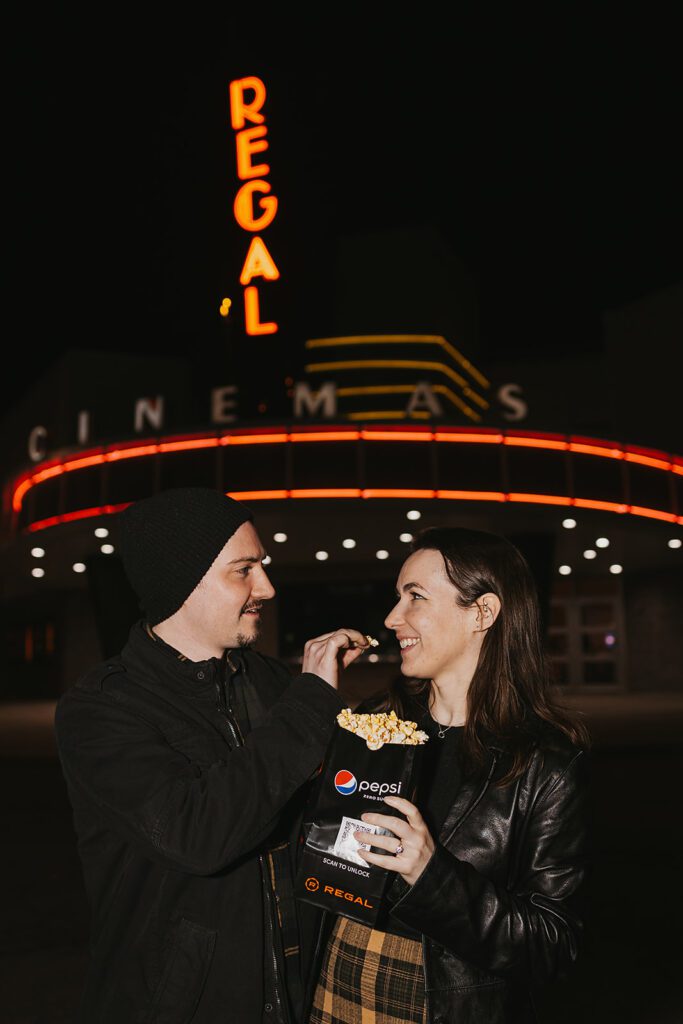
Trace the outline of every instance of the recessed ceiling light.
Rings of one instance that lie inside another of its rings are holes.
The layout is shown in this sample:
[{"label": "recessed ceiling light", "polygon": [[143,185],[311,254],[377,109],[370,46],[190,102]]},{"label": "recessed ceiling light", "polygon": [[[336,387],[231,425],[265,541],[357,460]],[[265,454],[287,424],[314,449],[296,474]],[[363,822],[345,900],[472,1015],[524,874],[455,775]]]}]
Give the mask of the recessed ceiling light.
[{"label": "recessed ceiling light", "polygon": [[273,540],[278,543],[282,543],[286,542],[288,538],[286,533],[282,532],[278,532],[273,535]]},{"label": "recessed ceiling light", "polygon": [[605,548],[609,547],[610,542],[608,538],[604,537],[598,537],[595,542],[596,547],[601,548]]},{"label": "recessed ceiling light", "polygon": [[617,563],[610,565],[609,569],[610,573],[615,574],[620,574],[623,570],[623,566]]},{"label": "recessed ceiling light", "polygon": [[375,663],[379,661],[379,657],[376,653],[372,653],[368,655],[368,659],[366,659],[370,662]]},{"label": "recessed ceiling light", "polygon": [[410,543],[413,539],[413,534],[405,532],[400,534],[399,540],[404,543]]},{"label": "recessed ceiling light", "polygon": [[262,560],[262,565],[266,566],[271,564],[272,560],[272,559],[270,555],[266,555]]},{"label": "recessed ceiling light", "polygon": [[419,510],[411,510],[406,513],[407,520],[415,521],[420,519],[422,514]]},{"label": "recessed ceiling light", "polygon": [[77,562],[72,565],[73,571],[79,574],[86,572],[86,565],[81,562]]},{"label": "recessed ceiling light", "polygon": [[562,520],[562,526],[567,529],[572,529],[576,527],[577,523],[576,519],[570,518],[566,518]]},{"label": "recessed ceiling light", "polygon": [[45,556],[45,550],[41,547],[33,547],[31,550],[31,555],[35,558],[41,558]]},{"label": "recessed ceiling light", "polygon": [[100,551],[104,554],[110,554],[114,552],[114,547],[111,543],[101,544]]},{"label": "recessed ceiling light", "polygon": [[589,560],[595,559],[597,556],[597,552],[593,549],[586,549],[583,553],[583,557]]},{"label": "recessed ceiling light", "polygon": [[45,574],[45,570],[41,567],[34,567],[31,571],[31,575],[36,578],[42,578]]},{"label": "recessed ceiling light", "polygon": [[103,539],[109,536],[109,530],[104,527],[99,527],[94,530],[94,536],[100,539]]},{"label": "recessed ceiling light", "polygon": [[572,571],[571,566],[565,564],[560,566],[558,570],[559,574],[564,575],[569,575]]},{"label": "recessed ceiling light", "polygon": [[342,546],[346,549],[352,549],[356,547],[356,541],[352,538],[347,538],[342,541]]},{"label": "recessed ceiling light", "polygon": [[381,550],[376,551],[376,558],[382,560],[386,560],[389,556],[389,552],[383,549],[379,549]]},{"label": "recessed ceiling light", "polygon": [[315,552],[315,558],[320,561],[326,561],[329,557],[329,552],[322,550],[320,550]]},{"label": "recessed ceiling light", "polygon": [[672,549],[678,549],[682,546],[683,542],[680,538],[671,538],[668,542],[668,547]]}]

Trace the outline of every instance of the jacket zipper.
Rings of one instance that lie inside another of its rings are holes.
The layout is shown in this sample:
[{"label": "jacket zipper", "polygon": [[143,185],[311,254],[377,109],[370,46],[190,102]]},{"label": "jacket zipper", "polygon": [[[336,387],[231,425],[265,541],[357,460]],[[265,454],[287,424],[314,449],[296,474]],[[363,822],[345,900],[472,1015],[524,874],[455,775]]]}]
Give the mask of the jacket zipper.
[{"label": "jacket zipper", "polygon": [[221,684],[221,680],[217,680],[215,685],[216,691],[216,706],[226,722],[233,740],[236,746],[242,746],[245,742],[238,724],[233,715],[232,710],[226,702]]},{"label": "jacket zipper", "polygon": [[[271,932],[271,945],[274,976],[274,991],[277,1004],[279,1020],[284,1024],[285,1020],[282,1011],[282,1003],[280,995],[281,979],[275,950],[273,915],[273,910],[269,883],[266,876],[266,867],[263,855],[259,854],[259,863],[262,879],[262,885],[267,908]],[[226,699],[226,680],[218,678],[216,682],[216,706],[227,724],[235,745],[239,747],[244,745],[244,738],[238,723],[233,714],[230,704]]]},{"label": "jacket zipper", "polygon": [[289,1014],[283,1014],[283,1008],[280,993],[281,978],[275,950],[275,937],[273,933],[274,925],[274,912],[271,899],[272,891],[269,891],[269,882],[266,873],[267,869],[262,854],[259,858],[262,874],[263,888],[268,910],[268,919],[270,923],[272,960],[274,975],[274,992],[278,1010],[279,1019],[285,1024],[285,1020],[289,1021]]}]

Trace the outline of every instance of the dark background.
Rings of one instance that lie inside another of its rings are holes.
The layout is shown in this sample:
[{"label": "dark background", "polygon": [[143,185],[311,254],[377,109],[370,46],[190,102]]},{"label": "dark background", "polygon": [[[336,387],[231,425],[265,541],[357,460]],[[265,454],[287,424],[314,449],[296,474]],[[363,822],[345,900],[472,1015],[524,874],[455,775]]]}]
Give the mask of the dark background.
[{"label": "dark background", "polygon": [[[349,4],[337,10],[275,11],[207,17],[184,15],[112,20],[101,30],[73,15],[49,13],[17,25],[11,46],[4,132],[9,180],[5,190],[11,266],[6,317],[10,324],[13,394],[63,350],[74,348],[195,354],[197,367],[207,364],[259,372],[215,310],[244,257],[244,239],[233,222],[234,134],[229,124],[228,81],[257,73],[267,82],[268,162],[280,209],[267,241],[283,271],[280,310],[292,341],[346,327],[330,321],[336,247],[341,239],[430,226],[452,251],[477,294],[467,354],[492,359],[513,355],[518,363],[541,356],[602,351],[602,313],[682,279],[680,132],[681,74],[675,25],[663,9],[540,13],[451,11],[427,5],[401,15],[396,9]],[[385,331],[406,327],[399,296],[395,307],[378,311]],[[423,309],[420,329],[429,331],[429,309]],[[659,354],[669,364],[674,352]]]},{"label": "dark background", "polygon": [[[197,378],[221,365],[257,376],[259,368],[215,310],[240,261],[231,208],[235,179],[226,87],[234,77],[260,73],[267,81],[272,182],[283,203],[272,247],[288,270],[281,301],[291,339],[332,332],[333,257],[340,239],[431,226],[456,255],[476,294],[468,354],[473,358],[514,358],[520,366],[539,357],[604,353],[603,313],[681,281],[681,41],[673,13],[645,5],[581,12],[555,7],[533,12],[346,4],[343,8],[217,14],[123,11],[14,10],[8,20],[4,114],[5,226],[9,259],[3,401],[6,407],[62,353],[72,348],[194,355]],[[672,1024],[680,1019],[680,814],[676,814],[682,744],[656,742],[660,726],[626,728],[608,715],[594,733],[594,866],[587,951],[574,977],[542,996],[548,1022]],[[20,757],[10,743],[2,759],[2,982],[5,1019],[13,1024],[53,1024],[72,1020],[86,960],[88,915],[65,789],[49,740],[25,742]],[[648,408],[670,403],[670,447],[677,448],[680,348],[645,352],[634,371],[653,384],[634,413],[634,443],[646,432]],[[380,311],[387,332],[403,325],[399,309]]]}]

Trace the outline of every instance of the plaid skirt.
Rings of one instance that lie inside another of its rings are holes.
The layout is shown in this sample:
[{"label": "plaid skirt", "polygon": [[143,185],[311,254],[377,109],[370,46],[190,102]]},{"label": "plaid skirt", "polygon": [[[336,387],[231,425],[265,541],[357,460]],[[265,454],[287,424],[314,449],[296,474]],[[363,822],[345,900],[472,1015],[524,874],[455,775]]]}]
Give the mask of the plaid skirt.
[{"label": "plaid skirt", "polygon": [[426,1024],[426,1014],[422,947],[419,941],[379,931],[344,917],[338,917],[328,944],[320,979],[316,989],[309,1024]]}]

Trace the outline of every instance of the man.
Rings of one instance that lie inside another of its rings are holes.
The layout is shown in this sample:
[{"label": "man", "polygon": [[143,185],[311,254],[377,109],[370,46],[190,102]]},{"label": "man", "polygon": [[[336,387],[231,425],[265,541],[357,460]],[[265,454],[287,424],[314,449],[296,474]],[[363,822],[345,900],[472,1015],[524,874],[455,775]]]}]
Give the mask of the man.
[{"label": "man", "polygon": [[58,750],[69,792],[92,917],[89,970],[80,1013],[84,1024],[131,1024],[142,1021],[169,1024],[292,1024],[299,1018],[301,998],[296,907],[292,891],[296,833],[306,786],[321,763],[342,703],[336,689],[338,663],[346,667],[368,644],[356,630],[336,631],[306,643],[302,675],[293,678],[283,664],[250,649],[258,635],[260,607],[275,594],[262,563],[265,553],[246,506],[207,488],[182,488],[163,492],[130,506],[121,515],[120,549],[125,569],[144,612],[120,654],[86,673],[59,701],[55,722]]}]

